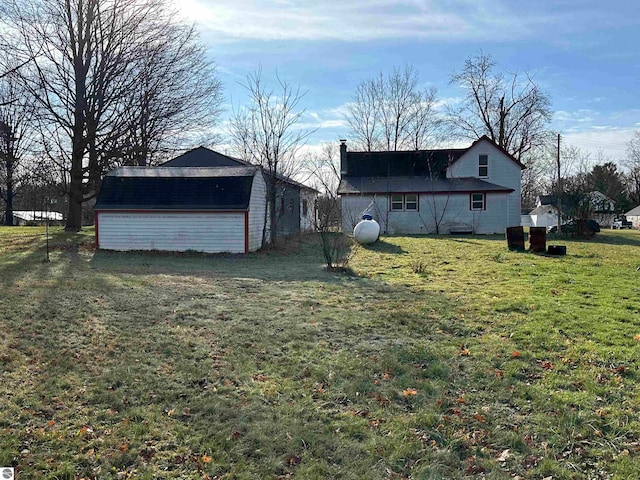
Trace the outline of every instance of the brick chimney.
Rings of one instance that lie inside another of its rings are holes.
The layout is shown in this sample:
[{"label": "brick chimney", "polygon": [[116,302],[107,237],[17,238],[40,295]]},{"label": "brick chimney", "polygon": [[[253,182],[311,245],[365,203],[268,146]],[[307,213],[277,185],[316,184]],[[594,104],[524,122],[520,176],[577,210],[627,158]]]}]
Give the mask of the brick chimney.
[{"label": "brick chimney", "polygon": [[347,140],[345,139],[340,139],[340,171],[341,175],[346,175],[348,170],[347,169],[347,143],[346,145]]}]

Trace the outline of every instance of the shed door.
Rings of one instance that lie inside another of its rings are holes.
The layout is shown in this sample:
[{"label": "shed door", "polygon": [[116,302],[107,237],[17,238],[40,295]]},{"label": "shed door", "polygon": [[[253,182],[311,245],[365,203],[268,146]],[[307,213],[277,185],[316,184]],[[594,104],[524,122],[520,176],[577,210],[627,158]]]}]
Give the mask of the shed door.
[{"label": "shed door", "polygon": [[210,253],[219,253],[224,252],[245,253],[245,212],[220,212],[198,213],[170,212],[164,213],[136,213],[98,212],[96,233],[99,248],[114,250],[129,250],[198,251]]}]

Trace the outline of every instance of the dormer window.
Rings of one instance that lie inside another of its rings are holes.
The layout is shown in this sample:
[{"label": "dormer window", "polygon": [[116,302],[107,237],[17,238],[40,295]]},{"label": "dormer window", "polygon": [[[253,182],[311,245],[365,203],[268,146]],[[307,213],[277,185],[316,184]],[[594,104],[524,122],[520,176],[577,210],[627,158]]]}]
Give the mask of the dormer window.
[{"label": "dormer window", "polygon": [[478,176],[482,178],[483,177],[488,177],[488,155],[484,154],[483,155],[479,155],[479,163]]}]

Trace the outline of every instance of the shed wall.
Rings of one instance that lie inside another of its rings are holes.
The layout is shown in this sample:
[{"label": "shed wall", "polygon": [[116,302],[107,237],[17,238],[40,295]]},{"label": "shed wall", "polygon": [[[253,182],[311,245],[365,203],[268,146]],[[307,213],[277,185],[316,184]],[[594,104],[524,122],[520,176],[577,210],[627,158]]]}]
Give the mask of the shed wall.
[{"label": "shed wall", "polygon": [[266,183],[261,171],[257,171],[253,179],[248,218],[249,224],[248,228],[249,244],[249,251],[255,251],[262,247],[263,241],[263,236],[265,220],[266,198]]},{"label": "shed wall", "polygon": [[211,253],[245,253],[245,212],[205,212],[201,213],[179,212],[97,212],[97,224],[98,248],[125,251],[129,250],[196,251]]}]

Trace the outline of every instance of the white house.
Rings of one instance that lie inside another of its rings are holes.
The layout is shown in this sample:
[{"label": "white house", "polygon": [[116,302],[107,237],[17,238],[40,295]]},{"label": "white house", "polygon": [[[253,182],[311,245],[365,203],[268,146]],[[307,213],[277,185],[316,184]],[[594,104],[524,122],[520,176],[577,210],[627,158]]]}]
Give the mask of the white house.
[{"label": "white house", "polygon": [[370,214],[380,223],[382,231],[389,234],[468,233],[486,234],[503,233],[506,227],[520,225],[521,183],[521,172],[524,166],[484,135],[467,148],[392,152],[348,152],[345,140],[341,144],[341,180],[338,192],[341,196],[344,232],[351,231],[364,213]]},{"label": "white house", "polygon": [[[536,207],[529,214],[531,226],[542,227],[549,227],[557,225],[558,221],[557,195],[540,195],[537,200]],[[592,191],[579,198],[588,199],[591,212],[591,219],[595,220],[602,226],[609,226],[614,218],[615,212],[615,201],[598,191]],[[572,196],[568,196],[565,198],[561,196],[562,201],[563,217],[565,220],[571,218],[571,213],[575,211],[577,206],[581,201]]]},{"label": "white house", "polygon": [[625,215],[628,221],[632,222],[633,228],[640,228],[640,205],[639,205],[626,213]]}]

